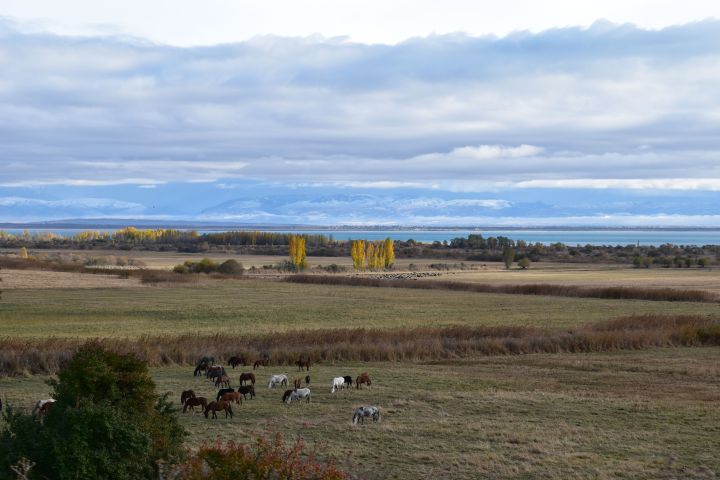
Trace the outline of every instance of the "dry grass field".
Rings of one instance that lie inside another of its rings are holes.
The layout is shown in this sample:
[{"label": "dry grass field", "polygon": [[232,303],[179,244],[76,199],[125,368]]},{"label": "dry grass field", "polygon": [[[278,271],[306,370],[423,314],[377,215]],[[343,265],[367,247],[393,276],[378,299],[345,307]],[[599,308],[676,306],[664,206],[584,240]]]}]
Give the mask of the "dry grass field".
[{"label": "dry grass field", "polygon": [[[313,403],[288,407],[280,403],[281,391],[269,391],[264,383],[270,373],[294,373],[292,368],[272,366],[259,370],[258,397],[236,409],[236,419],[208,420],[200,416],[180,415],[189,432],[188,447],[218,439],[243,441],[252,431],[278,431],[291,438],[301,436],[323,456],[331,456],[359,472],[362,478],[717,478],[720,473],[720,347],[681,347],[630,351],[466,357],[425,362],[324,362],[311,367]],[[2,270],[0,328],[4,337],[12,339],[74,338],[129,338],[194,334],[263,334],[320,329],[468,326],[530,326],[567,328],[635,314],[719,316],[720,305],[714,303],[597,299],[290,283],[264,278],[204,279],[188,284],[140,285],[137,280],[90,274]],[[527,271],[507,271],[494,264],[482,270],[451,272],[442,279],[494,283],[567,283],[578,285],[670,286],[674,288],[719,288],[718,271],[544,266]],[[47,376],[0,377],[0,397],[5,403],[28,409],[34,400],[48,395]],[[170,391],[175,400],[186,387],[211,397],[216,390],[203,378],[194,378],[189,367],[164,367],[151,369],[160,391]],[[375,380],[372,388],[329,395],[331,377],[354,375],[367,370]],[[382,424],[350,425],[352,406],[377,403],[383,410]],[[180,257],[153,253],[158,262],[180,263]],[[142,260],[154,267],[153,260],[148,255]],[[231,374],[236,384],[239,368]]]},{"label": "dry grass field", "polygon": [[[297,373],[271,366],[258,372],[257,398],[235,408],[236,418],[213,420],[181,413],[182,422],[191,433],[188,446],[219,439],[243,441],[251,431],[278,431],[289,437],[301,436],[321,454],[335,457],[341,465],[351,464],[366,478],[671,478],[712,479],[720,472],[720,411],[720,348],[666,349],[598,354],[550,354],[467,359],[426,363],[344,363],[314,366],[311,370],[312,404],[286,406],[280,403],[281,390],[268,390],[266,383],[269,373]],[[201,395],[213,396],[216,391],[205,378],[195,378],[188,367],[152,369],[160,391],[169,391],[175,399],[182,389],[192,388]],[[47,397],[48,390],[43,377],[0,379],[0,394],[4,401],[29,409],[33,399]],[[330,394],[330,378],[340,375],[354,375],[367,370],[375,380],[372,388]],[[351,426],[350,419],[353,405],[380,404],[383,414],[382,423]],[[230,375],[237,383],[238,368]]]}]

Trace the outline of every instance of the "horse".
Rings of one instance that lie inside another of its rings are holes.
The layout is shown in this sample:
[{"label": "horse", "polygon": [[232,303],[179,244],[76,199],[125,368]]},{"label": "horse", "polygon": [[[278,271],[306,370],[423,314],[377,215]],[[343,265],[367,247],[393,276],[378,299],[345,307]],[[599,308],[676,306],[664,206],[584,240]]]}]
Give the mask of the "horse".
[{"label": "horse", "polygon": [[352,377],[348,375],[343,377],[344,379],[344,384],[346,388],[350,389],[352,385],[353,381]]},{"label": "horse", "polygon": [[370,377],[367,372],[363,372],[357,377],[356,382],[356,388],[359,389],[361,384],[365,383],[368,387],[370,387],[372,382],[371,381]]},{"label": "horse", "polygon": [[275,374],[277,375],[272,375],[268,383],[268,388],[272,388],[277,385],[286,386],[287,386],[289,382],[288,378],[286,374]]},{"label": "horse", "polygon": [[195,369],[193,374],[194,376],[198,376],[202,374],[202,372],[206,372],[207,374],[208,366],[207,364],[199,364]]},{"label": "horse", "polygon": [[287,403],[288,400],[291,396],[294,391],[295,390],[289,389],[285,391],[283,395],[282,400],[283,403]]},{"label": "horse", "polygon": [[209,403],[204,410],[204,414],[205,418],[208,418],[210,412],[212,412],[212,418],[217,420],[217,411],[225,411],[225,419],[229,415],[231,419],[233,416],[232,408],[230,403],[222,400]]},{"label": "horse", "polygon": [[224,367],[220,365],[212,365],[207,369],[206,374],[206,378],[213,380],[218,377],[226,374]]},{"label": "horse", "polygon": [[255,397],[255,392],[254,385],[249,385],[251,386],[240,386],[237,391],[241,394],[242,394],[244,399],[247,400],[246,394],[250,394],[251,399]]},{"label": "horse", "polygon": [[227,388],[231,387],[230,386],[230,379],[227,375],[223,375],[216,377],[215,382],[215,384],[214,382],[216,388],[223,386]]},{"label": "horse", "polygon": [[364,424],[364,417],[372,417],[373,422],[380,422],[381,416],[379,407],[373,406],[368,406],[366,407],[360,407],[355,410],[352,419],[352,423],[355,424],[359,423]]},{"label": "horse", "polygon": [[331,388],[331,393],[335,393],[335,392],[344,388],[345,386],[345,381],[344,377],[336,377],[332,379]]},{"label": "horse", "polygon": [[223,394],[224,395],[226,393],[230,393],[235,392],[235,390],[231,388],[224,388],[220,390],[219,391],[216,397],[216,401],[219,401]]},{"label": "horse", "polygon": [[189,398],[193,398],[196,396],[193,390],[184,390],[186,391],[182,391],[180,401],[181,405],[184,405],[186,400]]},{"label": "horse", "polygon": [[293,382],[294,388],[296,389],[301,387],[302,383],[302,379],[298,377],[296,377]]},{"label": "horse", "polygon": [[232,367],[233,369],[237,366],[241,365],[246,366],[247,364],[246,360],[244,356],[234,356],[229,359],[229,361],[228,365]]},{"label": "horse", "polygon": [[254,370],[260,367],[261,366],[267,366],[268,364],[268,359],[266,358],[262,359],[260,359],[255,361],[253,365],[253,368]]},{"label": "horse", "polygon": [[242,395],[238,392],[226,392],[221,396],[221,400],[229,403],[234,401],[237,404],[242,405]]},{"label": "horse", "polygon": [[295,363],[298,367],[298,371],[302,371],[304,367],[308,372],[310,368],[310,361],[307,359],[302,358],[295,362]]},{"label": "horse", "polygon": [[201,406],[203,411],[207,406],[207,399],[204,397],[191,397],[186,399],[185,403],[184,403],[182,412],[185,413],[189,408],[195,414],[195,406]]},{"label": "horse", "polygon": [[250,381],[251,385],[255,385],[256,379],[254,373],[250,372],[246,372],[248,373],[242,373],[239,378],[240,385],[244,385],[246,381]]},{"label": "horse", "polygon": [[32,411],[32,415],[37,417],[41,421],[43,417],[50,407],[52,407],[56,401],[53,399],[45,399],[37,401]]},{"label": "horse", "polygon": [[306,375],[305,380],[305,382],[306,386],[309,385],[311,380],[310,375]]},{"label": "horse", "polygon": [[304,398],[308,404],[311,400],[311,392],[309,388],[302,388],[293,390],[289,397],[285,400],[288,405],[294,401],[299,401]]},{"label": "horse", "polygon": [[194,376],[198,376],[202,372],[207,372],[209,366],[214,363],[214,357],[210,356],[203,356],[198,363],[196,367],[194,372]]}]

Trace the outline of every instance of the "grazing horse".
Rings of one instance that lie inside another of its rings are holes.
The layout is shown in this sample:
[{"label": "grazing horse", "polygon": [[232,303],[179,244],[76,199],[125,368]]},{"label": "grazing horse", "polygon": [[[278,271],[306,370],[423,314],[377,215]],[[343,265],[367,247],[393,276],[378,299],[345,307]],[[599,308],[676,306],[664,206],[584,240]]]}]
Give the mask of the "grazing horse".
[{"label": "grazing horse", "polygon": [[253,369],[257,369],[261,366],[267,366],[268,364],[268,359],[266,358],[262,359],[259,359],[255,361],[253,365]]},{"label": "grazing horse", "polygon": [[256,379],[254,373],[250,372],[246,373],[242,373],[239,378],[240,385],[244,385],[246,381],[250,381],[251,385],[255,385]]},{"label": "grazing horse", "polygon": [[296,389],[301,387],[302,383],[302,379],[298,377],[296,377],[293,382],[294,388]]},{"label": "grazing horse", "polygon": [[348,375],[343,377],[344,379],[344,384],[346,388],[350,389],[352,385],[353,381],[352,377]]},{"label": "grazing horse", "polygon": [[247,364],[246,360],[244,356],[234,356],[229,359],[229,363],[228,363],[233,369],[237,366],[241,365],[246,366]]},{"label": "grazing horse", "polygon": [[209,367],[207,364],[200,364],[195,368],[193,376],[198,376],[202,374],[202,372],[208,373],[207,372],[207,371]]},{"label": "grazing horse", "polygon": [[220,390],[219,391],[216,397],[216,401],[219,401],[222,396],[226,393],[230,393],[235,392],[235,390],[231,388],[224,388]]},{"label": "grazing horse", "polygon": [[229,403],[234,401],[237,404],[242,405],[242,395],[238,392],[226,392],[221,396],[221,400]]},{"label": "grazing horse", "polygon": [[208,378],[212,380],[216,379],[218,377],[226,374],[224,367],[220,365],[212,365],[214,366],[210,366],[206,372],[206,378]]},{"label": "grazing horse", "polygon": [[335,393],[335,392],[344,388],[345,386],[345,381],[344,377],[336,377],[332,379],[331,388],[331,393]]},{"label": "grazing horse", "polygon": [[193,398],[196,396],[193,390],[184,390],[186,391],[182,391],[180,401],[181,405],[184,405],[186,400],[189,398]]},{"label": "grazing horse", "polygon": [[32,411],[32,415],[37,417],[41,421],[43,417],[56,401],[53,399],[44,399],[38,401],[35,405]]},{"label": "grazing horse", "polygon": [[189,409],[195,414],[195,407],[198,406],[202,407],[203,412],[207,405],[207,399],[204,397],[196,397],[192,396],[194,397],[187,398],[184,403],[182,412],[185,413]]},{"label": "grazing horse", "polygon": [[304,367],[308,372],[310,368],[310,363],[309,359],[305,359],[301,358],[299,360],[294,363],[298,366],[298,371],[302,371]]},{"label": "grazing horse", "polygon": [[311,380],[310,375],[306,375],[305,380],[305,382],[306,386],[309,385]]},{"label": "grazing horse", "polygon": [[287,386],[289,382],[288,378],[286,374],[275,374],[277,375],[272,375],[268,383],[268,388],[272,388],[277,385],[283,386]]},{"label": "grazing horse", "polygon": [[229,415],[231,419],[233,416],[232,408],[230,403],[222,400],[220,401],[212,402],[207,405],[204,410],[204,414],[207,419],[211,411],[212,413],[212,418],[217,419],[217,411],[224,411],[226,419]]},{"label": "grazing horse", "polygon": [[230,378],[226,375],[222,375],[217,377],[216,376],[215,384],[214,382],[216,388],[223,386],[224,387],[229,388],[230,386]]},{"label": "grazing horse", "polygon": [[294,391],[295,390],[289,389],[285,391],[283,395],[282,400],[283,403],[287,403],[289,398],[290,398]]},{"label": "grazing horse", "polygon": [[299,401],[304,398],[308,404],[311,400],[311,392],[309,388],[302,388],[293,390],[289,397],[285,400],[288,405],[294,401]]},{"label": "grazing horse", "polygon": [[379,407],[373,406],[368,406],[366,407],[360,407],[355,410],[352,419],[352,423],[355,424],[359,423],[364,424],[364,417],[372,417],[373,422],[380,422],[381,416]]},{"label": "grazing horse", "polygon": [[240,386],[237,391],[241,394],[242,394],[244,399],[247,400],[246,394],[250,394],[251,399],[255,397],[255,392],[254,385],[249,385],[251,386]]},{"label": "grazing horse", "polygon": [[208,368],[214,363],[214,357],[210,356],[203,356],[198,363],[196,367],[194,372],[194,376],[198,376],[202,372],[207,372]]},{"label": "grazing horse", "polygon": [[363,372],[357,377],[356,382],[356,388],[359,389],[361,384],[365,383],[368,387],[372,384],[370,377],[367,372]]}]

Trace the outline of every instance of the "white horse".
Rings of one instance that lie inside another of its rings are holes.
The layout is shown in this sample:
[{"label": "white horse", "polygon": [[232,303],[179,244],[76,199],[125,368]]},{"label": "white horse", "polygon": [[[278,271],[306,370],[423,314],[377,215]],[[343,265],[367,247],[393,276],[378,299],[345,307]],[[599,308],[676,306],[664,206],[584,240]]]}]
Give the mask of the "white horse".
[{"label": "white horse", "polygon": [[372,417],[373,422],[380,422],[381,416],[379,407],[375,406],[369,406],[365,407],[360,407],[355,410],[352,419],[352,424],[364,423],[364,417]]},{"label": "white horse", "polygon": [[298,401],[305,399],[308,404],[311,400],[311,392],[309,388],[301,388],[299,389],[295,389],[290,395],[285,402],[288,404],[292,403],[294,401]]},{"label": "white horse", "polygon": [[286,386],[288,385],[289,379],[288,381],[288,376],[285,374],[279,374],[275,375],[272,375],[268,383],[268,388],[272,388],[277,385]]},{"label": "white horse", "polygon": [[335,393],[335,392],[344,388],[345,386],[345,381],[344,377],[336,377],[332,380],[331,389],[331,393]]}]

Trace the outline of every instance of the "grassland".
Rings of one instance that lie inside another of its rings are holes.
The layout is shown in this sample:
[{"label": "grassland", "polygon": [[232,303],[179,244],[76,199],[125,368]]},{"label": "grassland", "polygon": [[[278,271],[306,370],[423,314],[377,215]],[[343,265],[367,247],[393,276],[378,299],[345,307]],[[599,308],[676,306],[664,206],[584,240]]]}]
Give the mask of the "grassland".
[{"label": "grassland", "polygon": [[131,286],[126,288],[52,288],[8,289],[3,293],[1,326],[3,337],[119,337],[134,338],[144,335],[176,335],[188,333],[260,334],[297,329],[354,328],[390,328],[414,326],[491,325],[566,327],[635,314],[659,314],[708,315],[717,314],[720,308],[717,304],[551,297],[440,291],[294,284],[256,279],[212,281],[190,286],[168,287]]},{"label": "grassland", "polygon": [[[261,383],[278,368],[263,369],[259,376],[258,397],[237,408],[234,420],[208,420],[200,416],[180,415],[191,435],[188,446],[217,439],[242,440],[252,431],[279,431],[288,437],[301,436],[322,454],[334,456],[341,464],[350,463],[368,478],[715,478],[720,470],[720,414],[716,408],[720,398],[720,348],[684,348],[598,354],[534,355],[467,359],[427,363],[345,363],[312,367],[313,403],[288,407],[280,403],[281,391],[269,390]],[[188,368],[152,369],[160,391],[170,391],[174,399],[186,387],[211,397],[215,391],[206,379],[193,377]],[[0,379],[0,393],[5,401],[28,409],[34,399],[48,396],[48,388],[40,376],[16,379]],[[352,390],[332,397],[329,392],[329,379],[338,375],[356,374],[367,370],[375,379],[372,389]],[[383,410],[383,423],[352,427],[349,422],[353,405],[378,404]]]}]

